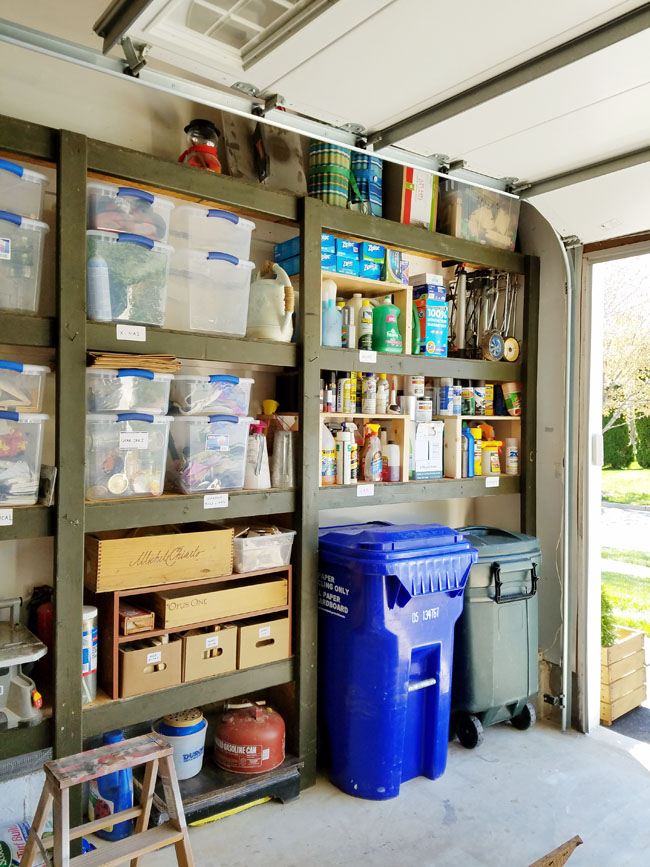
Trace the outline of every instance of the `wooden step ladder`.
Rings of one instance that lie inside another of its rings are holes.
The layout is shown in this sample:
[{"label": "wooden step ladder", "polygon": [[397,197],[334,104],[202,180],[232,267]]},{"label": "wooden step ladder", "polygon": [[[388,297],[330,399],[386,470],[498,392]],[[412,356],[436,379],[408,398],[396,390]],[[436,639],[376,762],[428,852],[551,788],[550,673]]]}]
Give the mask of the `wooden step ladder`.
[{"label": "wooden step ladder", "polygon": [[[31,867],[38,851],[46,864],[61,867],[109,867],[130,861],[130,867],[139,867],[141,856],[174,844],[178,867],[195,867],[170,745],[162,737],[151,734],[130,739],[44,764],[46,779],[36,813],[19,867]],[[70,828],[69,811],[69,793],[71,787],[125,769],[140,766],[146,765],[139,806],[76,827]],[[70,842],[127,819],[136,819],[135,832],[125,839],[108,844],[94,851],[70,858]],[[169,819],[165,824],[148,830],[151,806],[158,773],[162,781]],[[42,838],[51,809],[53,812],[53,836]],[[53,846],[53,860],[46,849]]]}]

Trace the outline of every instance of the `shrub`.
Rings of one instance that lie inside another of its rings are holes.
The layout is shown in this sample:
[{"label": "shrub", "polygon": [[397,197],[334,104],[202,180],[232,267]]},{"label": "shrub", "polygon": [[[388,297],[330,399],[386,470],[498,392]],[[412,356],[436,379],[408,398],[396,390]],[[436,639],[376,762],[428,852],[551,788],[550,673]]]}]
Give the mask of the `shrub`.
[{"label": "shrub", "polygon": [[636,424],[637,435],[636,446],[637,460],[641,467],[646,468],[650,468],[650,417],[645,416],[637,419]]},{"label": "shrub", "polygon": [[[621,420],[622,423],[618,423],[604,434],[604,463],[616,469],[628,468],[634,457],[632,446],[630,440],[630,434],[627,422]],[[603,419],[603,428],[609,420],[608,416]]]},{"label": "shrub", "polygon": [[606,647],[612,646],[615,642],[617,637],[616,632],[616,626],[613,611],[612,603],[604,588],[605,587],[601,587],[601,646]]}]

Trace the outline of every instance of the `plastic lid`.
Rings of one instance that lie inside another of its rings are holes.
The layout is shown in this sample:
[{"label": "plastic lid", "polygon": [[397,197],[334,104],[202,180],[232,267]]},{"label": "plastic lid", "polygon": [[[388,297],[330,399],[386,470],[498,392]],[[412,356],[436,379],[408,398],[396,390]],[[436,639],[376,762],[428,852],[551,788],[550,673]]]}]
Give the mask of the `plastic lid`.
[{"label": "plastic lid", "polygon": [[117,196],[122,191],[121,195],[124,197],[133,194],[138,198],[140,193],[147,193],[147,198],[151,197],[151,203],[160,204],[172,210],[175,206],[173,199],[138,188],[122,185],[112,184],[107,182],[89,181],[87,184],[87,190],[93,189]]},{"label": "plastic lid", "polygon": [[51,372],[50,368],[46,366],[26,364],[4,360],[0,360],[0,369],[7,369],[26,374],[46,374]]},{"label": "plastic lid", "polygon": [[123,730],[118,729],[103,733],[103,742],[106,744],[111,744],[119,742],[124,739]]},{"label": "plastic lid", "polygon": [[132,376],[137,376],[139,372],[148,374],[152,372],[154,381],[170,381],[175,378],[173,374],[153,372],[146,369],[138,369],[133,372],[125,373],[125,369],[110,369],[95,367],[91,367],[86,370],[87,375],[102,376],[113,376],[117,377],[121,373],[122,377],[131,375]]},{"label": "plastic lid", "polygon": [[258,420],[252,423],[250,427],[250,433],[263,434],[264,430],[268,427],[268,423],[264,421]]},{"label": "plastic lid", "polygon": [[[134,243],[138,243],[137,238],[147,243],[143,245],[154,249],[175,252],[172,246],[162,242],[153,240],[144,236],[137,235],[133,233],[118,233],[110,231],[106,231],[95,229],[86,230],[86,236],[94,236],[106,239],[112,243],[125,243],[123,242]],[[125,238],[122,242],[120,242],[120,234],[127,234],[131,236],[130,239]]]},{"label": "plastic lid", "polygon": [[371,306],[371,303],[369,299],[363,299],[362,302],[362,306],[367,307]]},{"label": "plastic lid", "polygon": [[[187,381],[207,383],[211,382],[211,376],[209,375],[174,374],[174,381]],[[239,385],[247,383],[253,384],[255,380],[251,378],[238,378]]]},{"label": "plastic lid", "polygon": [[48,182],[47,177],[44,175],[27,168],[25,168],[17,163],[4,159],[0,159],[0,170],[3,170],[15,175],[25,181],[47,184]]},{"label": "plastic lid", "polygon": [[20,227],[33,231],[42,231],[45,233],[49,232],[49,225],[42,221],[36,220],[18,215],[12,212],[0,211],[0,221],[5,222],[12,223]]},{"label": "plastic lid", "polygon": [[84,621],[96,618],[98,617],[98,609],[94,606],[88,605],[84,605],[82,609],[82,618]]},{"label": "plastic lid", "polygon": [[171,416],[157,415],[149,413],[146,414],[133,412],[125,412],[121,413],[88,413],[85,421],[93,423],[119,423],[131,420],[138,420],[156,424],[169,423],[173,420]]},{"label": "plastic lid", "polygon": [[18,413],[10,411],[0,411],[0,419],[6,419],[16,421],[20,423],[38,423],[43,422],[49,419],[49,415],[37,413]]},{"label": "plastic lid", "polygon": [[397,525],[381,522],[371,522],[361,524],[333,527],[322,531],[319,543],[348,553],[354,550],[381,553],[412,551],[420,551],[438,547],[448,547],[462,540],[461,534],[451,528],[436,524],[423,525],[415,524]]},{"label": "plastic lid", "polygon": [[198,707],[170,714],[163,717],[163,722],[168,726],[176,728],[196,724],[203,720],[203,713]]},{"label": "plastic lid", "polygon": [[[171,418],[173,424],[183,423],[198,424],[220,423],[217,421],[211,421],[211,419],[215,419],[216,414],[211,416],[203,415],[193,415],[175,416]],[[237,419],[236,423],[250,425],[254,423],[255,419],[251,417],[235,416],[231,416],[227,414],[219,414],[224,418],[228,418]],[[235,424],[234,420],[232,423]]]}]

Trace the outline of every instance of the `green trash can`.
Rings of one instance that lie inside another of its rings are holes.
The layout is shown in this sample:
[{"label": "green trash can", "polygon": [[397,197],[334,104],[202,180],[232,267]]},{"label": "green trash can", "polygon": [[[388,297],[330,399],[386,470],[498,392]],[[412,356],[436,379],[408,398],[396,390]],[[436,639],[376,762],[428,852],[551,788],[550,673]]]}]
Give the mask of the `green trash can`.
[{"label": "green trash can", "polygon": [[490,527],[470,526],[459,530],[472,547],[478,551],[478,560],[472,567],[466,587],[464,609],[456,624],[452,686],[452,729],[463,746],[471,749],[482,742],[484,727],[505,721],[520,729],[526,729],[535,723],[535,708],[527,699],[538,691],[538,608],[537,583],[540,576],[541,556],[539,541],[535,537]]}]

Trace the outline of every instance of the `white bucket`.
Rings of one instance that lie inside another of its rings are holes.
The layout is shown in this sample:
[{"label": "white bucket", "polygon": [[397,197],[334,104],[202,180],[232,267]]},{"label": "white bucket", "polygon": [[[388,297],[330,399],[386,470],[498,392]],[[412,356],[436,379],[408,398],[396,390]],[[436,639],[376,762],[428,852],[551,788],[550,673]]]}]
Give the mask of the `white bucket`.
[{"label": "white bucket", "polygon": [[173,750],[173,759],[179,781],[194,777],[200,772],[203,762],[207,725],[207,721],[203,718],[201,728],[190,734],[179,736],[173,736],[166,734],[161,734],[158,730],[161,721],[157,721],[153,726],[154,733],[158,734],[168,741]]}]

